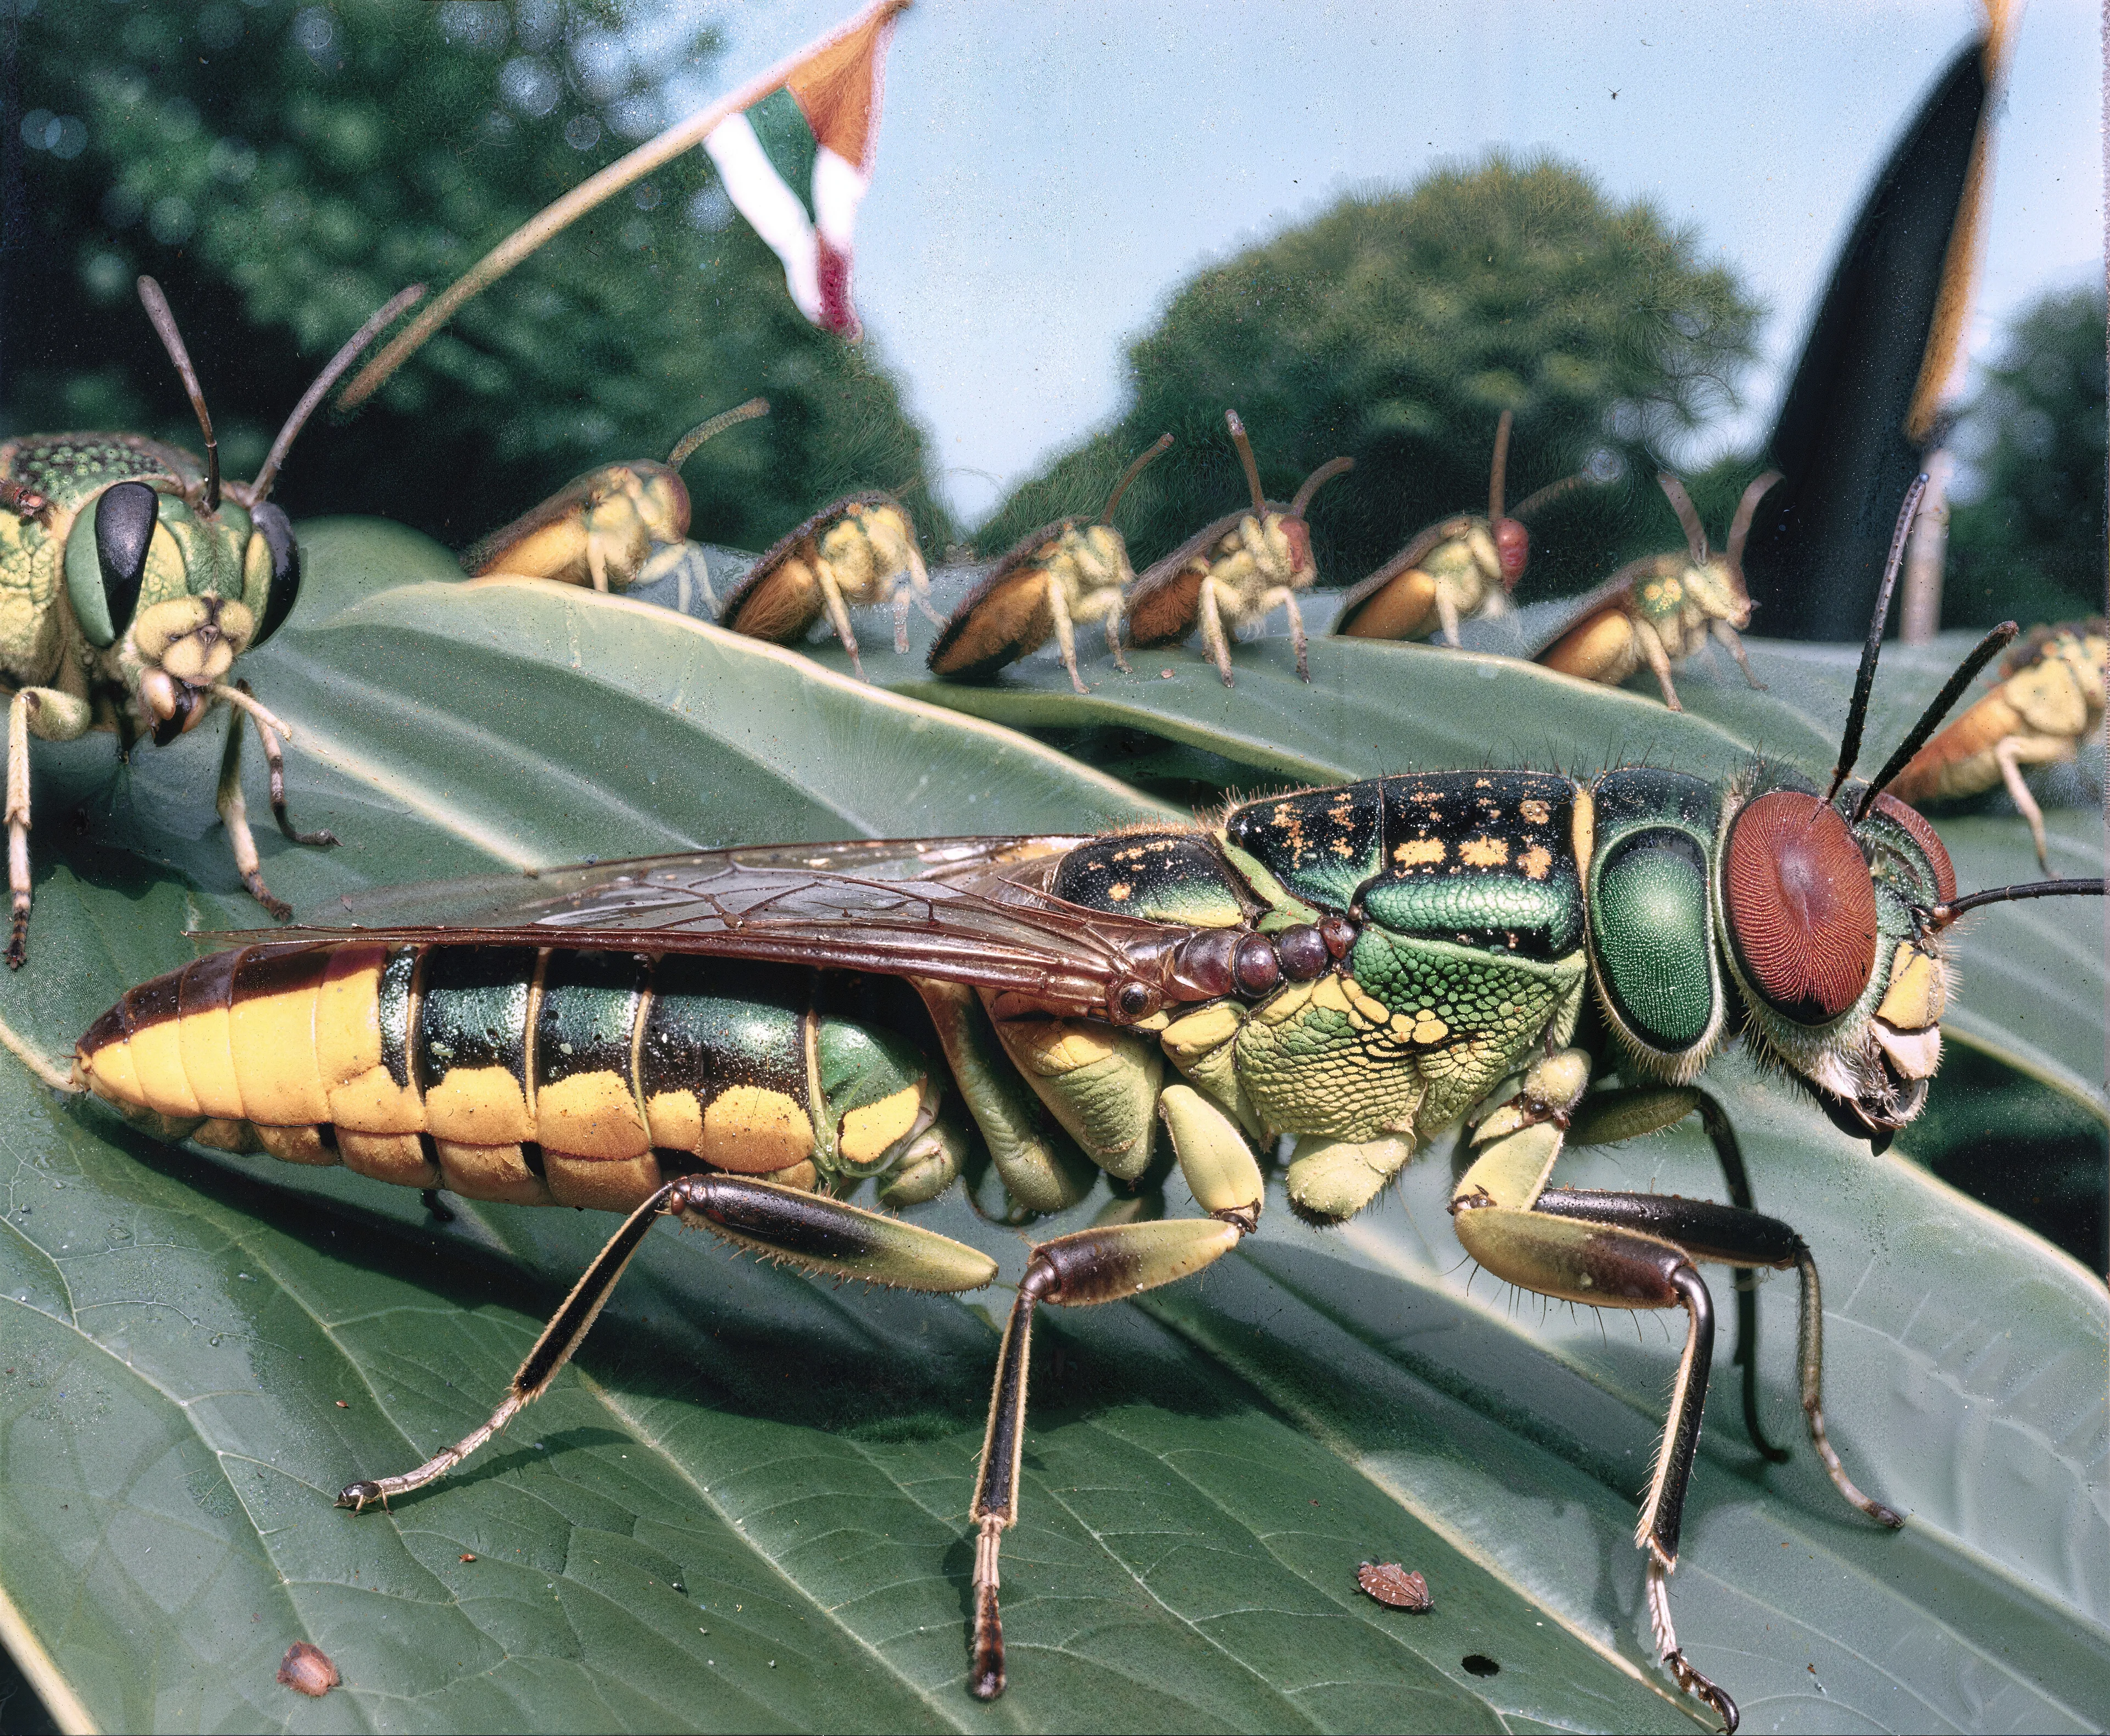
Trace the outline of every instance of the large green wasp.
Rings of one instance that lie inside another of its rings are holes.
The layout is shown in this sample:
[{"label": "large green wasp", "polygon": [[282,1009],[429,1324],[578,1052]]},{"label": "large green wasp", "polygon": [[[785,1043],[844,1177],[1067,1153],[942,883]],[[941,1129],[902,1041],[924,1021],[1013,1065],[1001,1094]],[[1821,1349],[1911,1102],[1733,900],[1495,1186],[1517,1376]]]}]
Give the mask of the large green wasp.
[{"label": "large green wasp", "polygon": [[0,445],[0,678],[9,689],[6,807],[13,920],[7,963],[22,966],[31,904],[29,738],[75,740],[95,728],[115,730],[125,752],[141,733],[162,746],[198,726],[217,705],[231,708],[216,802],[244,885],[276,917],[291,913],[266,888],[247,818],[239,767],[244,714],[254,722],[268,760],[273,815],[289,840],[314,846],[336,843],[328,832],[299,833],[285,806],[281,739],[291,732],[240,683],[227,680],[235,658],[270,637],[291,613],[300,588],[301,555],[288,518],[268,497],[293,439],[342,373],[377,334],[423,293],[411,287],[384,305],[337,354],[289,415],[253,481],[222,483],[216,440],[195,370],[159,284],[143,275],[138,293],[182,381],[202,432],[205,459],[137,434],[81,433],[22,436]]},{"label": "large green wasp", "polygon": [[[550,1322],[487,1422],[408,1473],[351,1483],[340,1504],[359,1509],[439,1480],[541,1394],[578,1345],[644,1236],[664,1215],[811,1270],[937,1293],[974,1290],[996,1275],[985,1254],[845,1197],[869,1179],[881,1207],[911,1209],[952,1187],[979,1142],[1017,1207],[1048,1213],[1150,1171],[1160,1123],[1202,1217],[1104,1223],[1034,1246],[1002,1340],[976,1494],[971,1688],[985,1699],[1003,1690],[999,1545],[1017,1517],[1035,1312],[1126,1299],[1208,1267],[1255,1229],[1268,1191],[1258,1154],[1292,1142],[1282,1183],[1293,1213],[1324,1225],[1356,1214],[1447,1129],[1464,1124],[1469,1158],[1450,1206],[1466,1252],[1521,1289],[1595,1306],[1684,1312],[1684,1349],[1640,1525],[1650,1617],[1666,1668],[1733,1729],[1736,1707],[1680,1650],[1668,1594],[1712,1359],[1714,1312],[1704,1263],[1798,1273],[1800,1394],[1813,1445],[1844,1497],[1881,1524],[1899,1517],[1855,1486],[1825,1436],[1818,1273],[1793,1226],[1754,1210],[1733,1130],[1696,1078],[1736,1029],[1852,1132],[1879,1145],[1919,1113],[1940,1053],[1945,933],[1963,912],[1999,900],[2103,890],[2099,882],[2047,882],[1961,897],[1933,829],[1885,789],[2013,628],[1990,635],[1872,780],[1852,778],[1896,562],[1892,561],[1829,789],[1764,764],[1722,785],[1667,770],[1424,771],[1244,802],[1208,823],[1112,833],[735,848],[381,895],[368,924],[273,933],[131,990],[79,1040],[76,1078],[163,1134],[481,1199],[594,1207],[629,1214]],[[1667,1128],[1697,1112],[1717,1149],[1732,1203],[1550,1186],[1563,1151]]]}]

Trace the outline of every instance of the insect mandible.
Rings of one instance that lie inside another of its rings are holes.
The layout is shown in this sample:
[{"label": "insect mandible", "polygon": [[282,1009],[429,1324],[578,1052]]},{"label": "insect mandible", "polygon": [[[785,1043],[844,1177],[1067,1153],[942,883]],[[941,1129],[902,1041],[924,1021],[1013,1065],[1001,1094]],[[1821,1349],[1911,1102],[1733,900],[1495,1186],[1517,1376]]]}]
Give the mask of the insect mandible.
[{"label": "insect mandible", "polygon": [[1134,581],[1123,537],[1112,525],[1112,514],[1129,486],[1141,471],[1171,446],[1174,436],[1168,432],[1130,464],[1116,482],[1096,522],[1067,518],[1038,529],[1017,541],[949,617],[929,653],[928,665],[939,676],[962,681],[985,679],[1055,639],[1075,692],[1087,693],[1077,667],[1074,623],[1103,621],[1110,653],[1121,671],[1130,672],[1120,642],[1126,587]]},{"label": "insect mandible", "polygon": [[[1034,1245],[1003,1339],[970,1521],[976,1535],[970,1687],[985,1700],[1003,1691],[1000,1539],[1017,1518],[1035,1311],[1125,1300],[1207,1268],[1256,1228],[1267,1191],[1255,1150],[1294,1141],[1283,1182],[1292,1212],[1323,1225],[1352,1217],[1448,1128],[1468,1127],[1470,1158],[1450,1206],[1464,1248],[1496,1276],[1549,1298],[1686,1315],[1684,1347],[1639,1530],[1650,1615],[1666,1668],[1734,1729],[1736,1703],[1684,1657],[1668,1597],[1713,1354],[1713,1303],[1700,1264],[1795,1270],[1800,1283],[1800,1392],[1812,1444],[1843,1496],[1879,1523],[1901,1521],[1851,1481],[1824,1431],[1821,1297],[1814,1259],[1791,1223],[1753,1209],[1733,1129],[1696,1078],[1736,1028],[1857,1136],[1879,1144],[1919,1114],[1940,1052],[1944,933],[1964,912],[2003,900],[2103,891],[2100,881],[2053,881],[1959,896],[1933,828],[1884,789],[2013,629],[1985,640],[1872,781],[1854,780],[1895,551],[1828,790],[1765,765],[1722,784],[1661,769],[1622,767],[1587,780],[1524,770],[1406,774],[1243,802],[1210,823],[1118,833],[758,847],[558,870],[509,890],[387,895],[387,926],[305,929],[215,954],[128,992],[79,1042],[76,1080],[162,1134],[491,1200],[592,1207],[629,1214],[546,1328],[488,1420],[410,1472],[347,1485],[339,1503],[360,1509],[435,1483],[542,1393],[582,1339],[634,1251],[662,1215],[813,1271],[944,1294],[987,1285],[997,1267],[977,1250],[834,1196],[870,1179],[883,1207],[911,1209],[951,1188],[976,1136],[1014,1202],[1037,1213],[1076,1204],[1097,1178],[1143,1176],[1161,1124],[1202,1217],[1101,1225]],[[1549,1187],[1564,1149],[1633,1137],[1697,1114],[1716,1146],[1733,1203]]]},{"label": "insect mandible", "polygon": [[1129,618],[1132,644],[1142,649],[1183,641],[1199,622],[1206,649],[1226,686],[1234,685],[1229,635],[1283,608],[1288,614],[1299,676],[1308,681],[1307,640],[1294,593],[1311,587],[1317,576],[1305,513],[1311,498],[1325,482],[1353,468],[1354,459],[1343,456],[1328,461],[1306,477],[1288,507],[1266,500],[1247,432],[1234,409],[1225,418],[1248,483],[1251,509],[1225,515],[1145,570],[1130,595]]},{"label": "insect mandible", "polygon": [[505,576],[536,577],[607,591],[650,584],[672,572],[679,575],[678,606],[685,613],[693,581],[713,614],[718,605],[700,552],[688,539],[691,505],[679,468],[702,445],[736,424],[767,414],[768,403],[758,396],[697,425],[677,442],[664,463],[636,459],[604,466],[577,477],[537,507],[475,544],[461,556],[461,566],[473,579]]},{"label": "insect mandible", "polygon": [[73,741],[95,729],[114,729],[125,753],[143,733],[160,746],[197,727],[217,705],[229,708],[229,727],[215,799],[243,884],[277,918],[291,912],[265,885],[239,775],[243,716],[254,722],[269,765],[271,808],[282,833],[297,844],[333,845],[332,834],[297,832],[287,814],[281,742],[291,731],[229,674],[236,658],[271,637],[292,611],[301,585],[301,554],[288,516],[268,498],[291,443],[331,387],[376,334],[423,294],[419,285],[390,300],[338,351],[289,415],[253,481],[222,483],[216,439],[196,373],[159,284],[141,276],[138,295],[182,381],[203,436],[205,459],[145,436],[121,433],[30,434],[0,444],[0,591],[7,604],[0,632],[0,675],[9,691],[6,805],[12,921],[6,960],[12,970],[23,965],[31,904],[29,737]]},{"label": "insect mandible", "polygon": [[1763,687],[1750,670],[1737,630],[1748,626],[1752,608],[1741,568],[1741,554],[1761,498],[1782,477],[1769,471],[1749,484],[1736,507],[1723,554],[1713,556],[1698,513],[1680,481],[1665,472],[1657,478],[1687,536],[1686,554],[1664,554],[1631,563],[1582,598],[1565,622],[1533,653],[1533,661],[1563,673],[1610,685],[1619,685],[1646,662],[1655,676],[1669,708],[1682,710],[1672,680],[1671,664],[1693,653],[1710,635],[1731,652],[1752,687]]}]

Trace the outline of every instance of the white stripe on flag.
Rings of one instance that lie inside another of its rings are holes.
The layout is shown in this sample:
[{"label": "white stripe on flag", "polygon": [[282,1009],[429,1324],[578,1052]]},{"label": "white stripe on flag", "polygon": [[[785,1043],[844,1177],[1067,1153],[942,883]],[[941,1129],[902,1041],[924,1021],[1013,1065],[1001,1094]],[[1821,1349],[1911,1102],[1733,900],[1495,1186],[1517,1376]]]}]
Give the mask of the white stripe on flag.
[{"label": "white stripe on flag", "polygon": [[771,164],[744,112],[733,114],[706,136],[703,146],[715,164],[733,204],[784,263],[789,293],[799,311],[810,322],[821,323],[822,305],[815,231],[803,204]]},{"label": "white stripe on flag", "polygon": [[816,226],[831,246],[844,255],[850,254],[856,215],[870,183],[857,168],[832,150],[822,145],[817,151],[812,179]]}]

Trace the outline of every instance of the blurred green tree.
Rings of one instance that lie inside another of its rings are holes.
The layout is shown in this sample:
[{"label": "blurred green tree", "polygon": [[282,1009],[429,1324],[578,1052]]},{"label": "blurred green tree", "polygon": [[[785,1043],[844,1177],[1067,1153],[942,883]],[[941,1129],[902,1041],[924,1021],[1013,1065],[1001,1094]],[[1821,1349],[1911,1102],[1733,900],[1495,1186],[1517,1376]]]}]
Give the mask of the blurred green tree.
[{"label": "blurred green tree", "polygon": [[1945,626],[1985,626],[2012,616],[2026,624],[2103,613],[2106,578],[2106,301],[2102,288],[2088,287],[2044,297],[2019,315],[2010,328],[2006,349],[1967,407],[1955,440],[1972,473],[1952,508],[1942,617]]},{"label": "blurred green tree", "polygon": [[1696,233],[1670,225],[1647,203],[1616,204],[1582,170],[1546,159],[1522,164],[1497,152],[1477,166],[1434,173],[1403,195],[1346,197],[1318,218],[1203,272],[1175,294],[1156,328],[1129,349],[1131,405],[1115,427],[1062,454],[1006,500],[976,537],[990,551],[1060,513],[1096,509],[1125,458],[1170,427],[1180,443],[1140,480],[1121,511],[1139,567],[1246,497],[1222,414],[1236,407],[1250,428],[1270,495],[1287,498],[1303,474],[1336,453],[1352,454],[1357,468],[1319,497],[1312,518],[1324,582],[1348,582],[1372,569],[1427,522],[1486,502],[1493,434],[1501,409],[1515,412],[1509,500],[1589,463],[1622,477],[1619,485],[1569,497],[1539,524],[1528,594],[1570,590],[1609,570],[1608,548],[1676,546],[1676,524],[1656,494],[1650,451],[1736,402],[1735,377],[1752,358],[1761,310],[1728,267],[1702,260]]},{"label": "blurred green tree", "polygon": [[[133,295],[134,274],[152,272],[169,292],[215,410],[230,475],[251,474],[283,417],[330,351],[386,296],[413,280],[442,287],[526,218],[663,124],[659,90],[671,66],[637,64],[623,0],[12,0],[4,7],[13,76],[0,132],[20,196],[0,206],[0,406],[11,430],[129,427],[197,445],[180,389]],[[293,513],[379,513],[460,545],[521,512],[582,469],[617,458],[663,455],[688,425],[759,391],[773,413],[704,448],[686,468],[700,537],[759,548],[847,488],[874,485],[906,492],[927,537],[942,542],[953,527],[923,488],[925,440],[878,360],[807,324],[790,303],[776,258],[734,215],[703,154],[695,151],[574,226],[460,314],[358,417],[338,427],[319,417],[295,451],[279,497]],[[677,59],[693,69],[718,52],[706,29]]]}]

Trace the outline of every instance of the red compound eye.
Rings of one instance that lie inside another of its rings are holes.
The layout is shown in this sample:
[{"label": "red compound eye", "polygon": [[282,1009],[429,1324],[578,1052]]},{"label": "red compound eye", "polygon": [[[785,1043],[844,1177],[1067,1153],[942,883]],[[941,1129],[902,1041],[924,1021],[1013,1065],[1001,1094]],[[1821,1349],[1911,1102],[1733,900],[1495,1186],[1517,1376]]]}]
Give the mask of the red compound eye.
[{"label": "red compound eye", "polygon": [[1281,530],[1289,549],[1293,572],[1296,573],[1315,572],[1311,548],[1308,523],[1302,518],[1285,517],[1281,522]]},{"label": "red compound eye", "polygon": [[1730,832],[1724,868],[1724,898],[1732,943],[1746,979],[1773,1010],[1801,1024],[1822,1024],[1836,1018],[1854,1005],[1871,980],[1877,952],[1877,915],[1871,873],[1845,821],[1835,810],[1810,793],[1776,791],[1752,801],[1737,816]]},{"label": "red compound eye", "polygon": [[1493,528],[1493,536],[1501,579],[1506,590],[1513,590],[1526,569],[1528,559],[1529,538],[1526,527],[1518,520],[1506,518],[1497,521]]},{"label": "red compound eye", "polygon": [[1877,796],[1873,808],[1895,821],[1913,836],[1927,857],[1936,875],[1937,901],[1945,903],[1955,898],[1957,886],[1953,865],[1942,843],[1931,825],[1908,804],[1885,792]]}]

